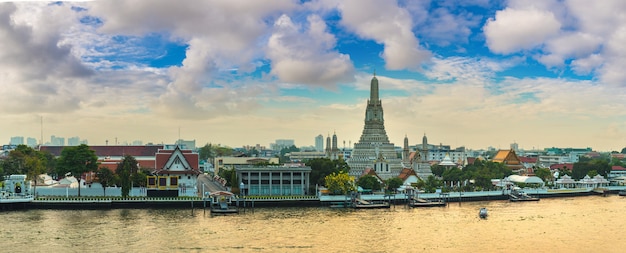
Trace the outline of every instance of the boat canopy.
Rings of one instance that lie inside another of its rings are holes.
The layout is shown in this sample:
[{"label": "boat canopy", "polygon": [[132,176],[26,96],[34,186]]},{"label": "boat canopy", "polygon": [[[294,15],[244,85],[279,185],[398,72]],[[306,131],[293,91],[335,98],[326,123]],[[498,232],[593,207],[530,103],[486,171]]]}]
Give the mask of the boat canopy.
[{"label": "boat canopy", "polygon": [[535,184],[539,184],[542,188],[545,184],[544,181],[538,177],[534,176],[526,176],[514,175],[510,175],[507,179],[512,182],[518,183]]}]

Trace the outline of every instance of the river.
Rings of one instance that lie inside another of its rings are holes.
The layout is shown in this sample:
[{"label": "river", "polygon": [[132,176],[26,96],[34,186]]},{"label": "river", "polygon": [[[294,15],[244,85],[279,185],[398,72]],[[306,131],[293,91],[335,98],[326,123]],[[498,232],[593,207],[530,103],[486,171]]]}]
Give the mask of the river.
[{"label": "river", "polygon": [[[21,210],[0,212],[0,251],[25,252],[389,252],[625,252],[626,240],[622,240],[626,219],[626,198],[613,195],[608,197],[595,196],[542,199],[538,202],[519,202],[497,201],[450,203],[448,207],[416,208],[397,206],[387,209],[357,210],[322,207],[256,208],[237,215],[211,216],[208,210],[198,209],[125,209],[99,210]],[[479,207],[487,207],[490,212],[487,220],[478,219]]]}]

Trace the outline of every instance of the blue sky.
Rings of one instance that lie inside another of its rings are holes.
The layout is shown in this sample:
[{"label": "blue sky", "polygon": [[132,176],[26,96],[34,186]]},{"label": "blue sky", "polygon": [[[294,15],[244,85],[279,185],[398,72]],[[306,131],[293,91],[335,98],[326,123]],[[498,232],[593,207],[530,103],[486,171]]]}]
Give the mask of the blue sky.
[{"label": "blue sky", "polygon": [[0,1],[0,101],[4,102],[0,110],[0,140],[7,142],[11,136],[41,137],[40,118],[44,118],[44,142],[52,135],[88,139],[91,145],[101,145],[106,141],[172,143],[179,137],[194,140],[200,145],[212,143],[236,147],[259,144],[267,146],[276,139],[294,139],[299,146],[313,145],[315,136],[337,133],[340,143],[355,143],[361,135],[370,79],[375,71],[379,80],[387,133],[393,143],[401,145],[405,135],[413,146],[426,134],[430,142],[478,149],[490,147],[506,148],[515,141],[525,149],[551,147],[591,147],[598,150],[620,150],[625,146],[626,116],[624,84],[626,80],[626,20],[623,16],[626,6],[622,1],[500,1],[486,0],[464,1],[193,1],[74,1],[68,2]]}]

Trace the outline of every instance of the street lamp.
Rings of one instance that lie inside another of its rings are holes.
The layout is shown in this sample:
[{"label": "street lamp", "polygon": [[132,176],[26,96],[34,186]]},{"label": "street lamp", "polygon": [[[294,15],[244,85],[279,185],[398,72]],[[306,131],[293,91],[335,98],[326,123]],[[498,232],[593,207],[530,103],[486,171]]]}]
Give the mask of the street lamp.
[{"label": "street lamp", "polygon": [[243,197],[244,195],[244,191],[245,185],[242,181],[240,184],[240,193]]}]

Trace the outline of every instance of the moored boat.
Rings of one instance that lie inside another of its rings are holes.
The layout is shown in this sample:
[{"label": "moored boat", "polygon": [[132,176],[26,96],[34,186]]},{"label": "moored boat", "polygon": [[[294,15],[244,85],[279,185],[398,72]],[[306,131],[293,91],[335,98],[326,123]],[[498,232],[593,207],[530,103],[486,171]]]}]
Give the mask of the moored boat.
[{"label": "moored boat", "polygon": [[537,197],[533,197],[529,195],[522,191],[517,190],[513,190],[509,196],[509,200],[513,202],[526,201],[538,201],[541,200]]},{"label": "moored boat", "polygon": [[412,198],[410,202],[409,200],[409,206],[412,207],[429,207],[446,206],[447,204],[444,200],[440,199],[436,200],[429,200],[417,198],[413,199]]}]

